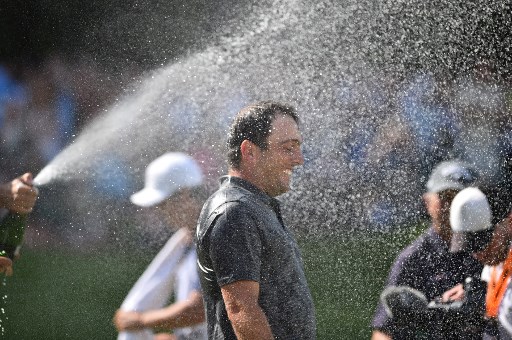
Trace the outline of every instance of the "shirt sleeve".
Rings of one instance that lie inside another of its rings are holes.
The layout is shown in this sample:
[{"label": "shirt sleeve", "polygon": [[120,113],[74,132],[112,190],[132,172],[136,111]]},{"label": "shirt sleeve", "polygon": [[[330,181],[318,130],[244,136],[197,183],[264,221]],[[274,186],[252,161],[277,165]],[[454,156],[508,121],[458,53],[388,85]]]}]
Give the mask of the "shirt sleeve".
[{"label": "shirt sleeve", "polygon": [[[412,274],[407,270],[415,267],[410,262],[410,256],[409,249],[405,249],[398,257],[391,268],[386,284],[386,287],[393,286],[399,286],[403,285],[410,286],[414,286],[411,281]],[[392,337],[394,337],[402,331],[394,321],[387,314],[383,304],[380,299],[372,322],[372,329],[380,331]]]},{"label": "shirt sleeve", "polygon": [[[372,323],[372,329],[380,331],[387,334],[387,335],[392,336],[394,332],[394,324],[391,318],[387,314],[384,307],[379,297],[379,300],[375,314]],[[395,262],[389,276],[387,281],[386,286],[387,287],[391,285],[396,285],[396,282],[393,282],[396,277],[399,265],[398,261]]]},{"label": "shirt sleeve", "polygon": [[261,240],[258,231],[258,221],[242,203],[238,202],[237,204],[230,205],[222,216],[220,216],[212,230],[210,237],[210,255],[219,286],[242,280],[247,280],[259,282],[260,278],[261,254]]}]

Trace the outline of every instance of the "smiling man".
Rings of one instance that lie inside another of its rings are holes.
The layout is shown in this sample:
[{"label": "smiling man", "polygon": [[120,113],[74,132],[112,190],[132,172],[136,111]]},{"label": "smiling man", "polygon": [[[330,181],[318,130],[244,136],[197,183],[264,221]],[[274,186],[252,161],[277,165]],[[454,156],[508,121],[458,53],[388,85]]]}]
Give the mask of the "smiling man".
[{"label": "smiling man", "polygon": [[304,160],[301,149],[302,139],[298,125],[298,118],[293,108],[273,102],[264,102],[246,107],[239,112],[231,127],[228,139],[229,174],[221,178],[221,187],[204,205],[199,220],[196,237],[199,269],[205,303],[209,339],[316,339],[316,324],[312,298],[307,283],[299,250],[295,240],[283,221],[278,202],[274,197],[289,191],[292,172],[295,167],[303,164]]}]

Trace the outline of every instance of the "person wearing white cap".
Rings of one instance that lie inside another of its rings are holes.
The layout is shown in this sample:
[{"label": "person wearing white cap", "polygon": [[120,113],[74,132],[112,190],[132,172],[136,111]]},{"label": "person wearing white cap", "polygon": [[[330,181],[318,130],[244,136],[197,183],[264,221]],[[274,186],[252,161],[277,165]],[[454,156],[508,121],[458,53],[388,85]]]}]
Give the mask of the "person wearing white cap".
[{"label": "person wearing white cap", "polygon": [[488,206],[487,202],[475,188],[469,188],[460,192],[461,197],[457,196],[452,205],[451,221],[454,232],[454,237],[452,241],[452,250],[477,251],[474,256],[485,265],[481,278],[488,283],[485,304],[487,324],[483,339],[487,340],[512,339],[512,290],[510,285],[512,273],[512,249],[510,245],[512,241],[512,213],[501,220],[495,227],[491,228],[491,210]]},{"label": "person wearing white cap", "polygon": [[493,231],[491,217],[492,219],[491,209],[488,201],[484,193],[476,187],[468,187],[457,194],[452,202],[450,210],[450,224],[453,233],[450,244],[450,251],[453,252],[467,251],[472,253],[480,251],[484,249],[491,239]]},{"label": "person wearing white cap", "polygon": [[[483,339],[487,340],[508,339],[512,339],[512,290],[510,285],[512,274],[512,249],[510,246],[512,242],[512,211],[493,227],[492,238],[488,245],[482,250],[474,254],[475,258],[485,265],[481,276],[482,280],[487,281],[487,288],[485,305],[486,309],[486,317],[488,322]],[[462,238],[467,239],[467,235]]]},{"label": "person wearing white cap", "polygon": [[[479,281],[483,266],[470,252],[465,251],[454,253],[450,251],[453,232],[450,223],[450,217],[451,205],[456,195],[464,189],[475,184],[478,178],[477,172],[464,162],[457,160],[440,162],[433,170],[426,185],[427,192],[423,196],[426,208],[431,220],[431,227],[429,228],[398,255],[391,269],[385,287],[400,286],[405,286],[417,291],[424,295],[427,301],[438,301],[447,302],[451,301],[463,292],[461,284],[469,277],[474,281]],[[481,339],[483,331],[483,314],[481,324],[470,325],[454,323],[447,319],[442,319],[437,322],[429,322],[425,325],[414,325],[407,320],[400,320],[389,315],[381,300],[377,307],[372,324],[373,331],[372,340],[397,339],[413,339],[418,336],[418,332],[430,339]],[[484,287],[478,287],[481,291],[485,292]],[[476,306],[482,310],[483,306]]]},{"label": "person wearing white cap", "polygon": [[[196,255],[192,234],[203,203],[207,195],[203,185],[203,175],[196,161],[184,153],[170,152],[159,157],[149,164],[145,173],[145,188],[129,197],[133,204],[146,208],[153,208],[173,228],[180,227],[162,249],[133,287],[114,317],[114,323],[119,333],[118,340],[175,339],[206,339],[205,317],[201,289],[196,267]],[[155,336],[151,330],[155,328],[173,330],[173,334],[162,333]],[[164,307],[173,292],[175,297],[175,303]]]}]

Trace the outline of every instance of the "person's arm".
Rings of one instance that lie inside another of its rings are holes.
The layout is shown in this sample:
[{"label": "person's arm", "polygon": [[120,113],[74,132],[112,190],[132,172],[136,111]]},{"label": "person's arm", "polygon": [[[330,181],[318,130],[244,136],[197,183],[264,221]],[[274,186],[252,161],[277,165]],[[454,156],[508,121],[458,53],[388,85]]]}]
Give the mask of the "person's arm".
[{"label": "person's arm", "polygon": [[27,214],[31,212],[37,199],[38,193],[37,188],[33,186],[33,181],[31,173],[25,173],[25,174],[9,182],[0,185],[0,207],[8,209],[10,212],[22,214]]},{"label": "person's arm", "polygon": [[114,319],[114,323],[118,331],[139,330],[149,328],[161,328],[169,330],[192,326],[204,322],[205,318],[204,312],[203,301],[201,293],[197,291],[193,291],[186,300],[177,302],[161,309],[139,312],[118,310],[115,315]]},{"label": "person's arm", "polygon": [[230,320],[238,340],[250,340],[254,339],[263,340],[267,340],[274,339],[269,323],[266,316],[258,303],[259,293],[259,283],[254,281],[237,281],[220,287],[225,304],[228,316]]},{"label": "person's arm", "polygon": [[[392,265],[385,285],[385,289],[392,286],[405,286],[420,290],[418,286],[414,284],[421,276],[419,270],[422,270],[424,262],[418,256],[425,236],[420,237],[422,238],[416,240],[399,254]],[[372,340],[388,340],[405,332],[403,323],[390,316],[380,298],[371,324],[373,330],[372,335]]]},{"label": "person's arm", "polygon": [[371,340],[391,340],[392,338],[386,334],[380,331],[376,330],[374,330],[372,334]]}]

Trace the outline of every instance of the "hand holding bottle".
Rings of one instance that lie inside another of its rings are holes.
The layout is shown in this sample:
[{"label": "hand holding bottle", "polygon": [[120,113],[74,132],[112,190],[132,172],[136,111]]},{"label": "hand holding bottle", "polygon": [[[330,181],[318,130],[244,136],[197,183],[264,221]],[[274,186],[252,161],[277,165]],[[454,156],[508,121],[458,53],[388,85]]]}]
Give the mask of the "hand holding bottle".
[{"label": "hand holding bottle", "polygon": [[25,173],[25,174],[9,182],[0,185],[0,206],[9,210],[10,212],[22,214],[27,214],[31,212],[37,199],[38,193],[37,188],[33,186],[33,179],[31,173]]},{"label": "hand holding bottle", "polygon": [[38,194],[38,189],[33,186],[33,180],[31,172],[16,178],[11,181],[0,185],[0,208],[7,209],[9,213],[0,220],[0,274],[3,273],[10,277],[13,273],[13,262],[19,252],[23,240],[24,232],[27,220],[27,216],[32,210],[36,202]]}]

